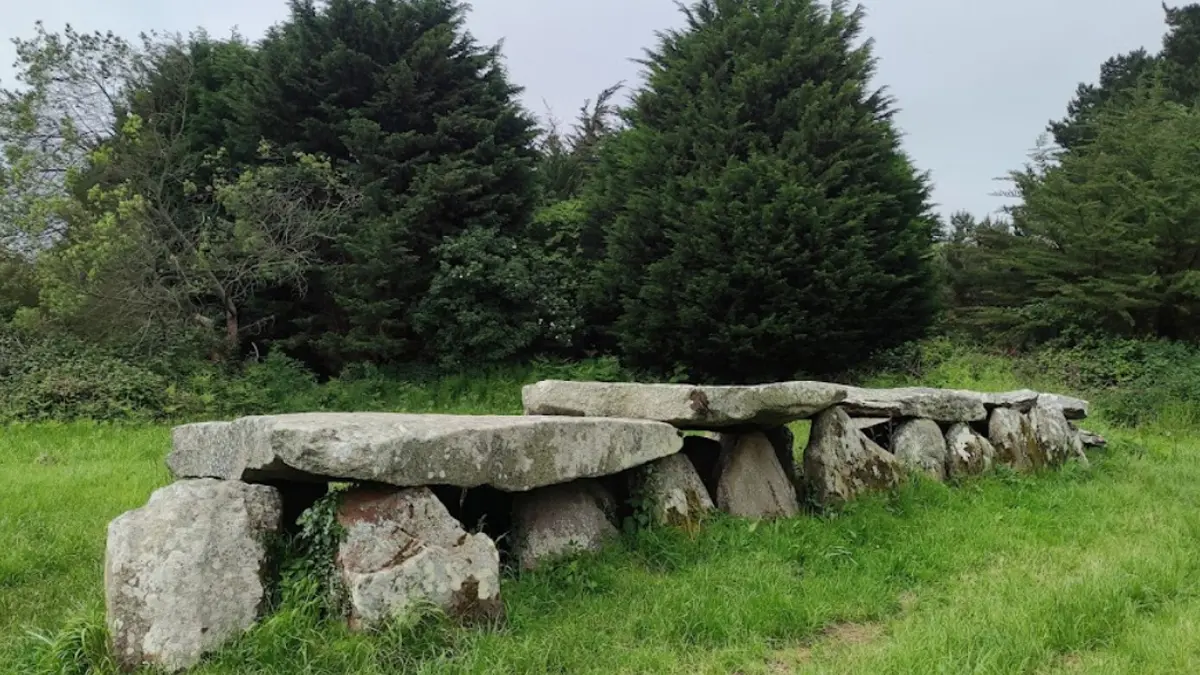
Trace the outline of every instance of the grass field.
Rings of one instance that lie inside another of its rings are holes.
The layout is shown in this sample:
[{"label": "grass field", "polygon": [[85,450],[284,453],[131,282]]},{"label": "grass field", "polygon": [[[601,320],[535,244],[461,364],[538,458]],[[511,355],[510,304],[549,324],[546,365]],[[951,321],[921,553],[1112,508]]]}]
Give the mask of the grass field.
[{"label": "grass field", "polygon": [[[1095,454],[1090,471],[1076,465],[1040,477],[999,474],[953,487],[915,481],[894,494],[865,498],[841,513],[760,524],[717,518],[695,535],[658,529],[629,535],[605,553],[506,581],[509,622],[501,631],[452,629],[430,620],[372,635],[353,635],[321,617],[311,586],[287,587],[281,609],[249,635],[197,669],[202,673],[957,673],[1193,673],[1200,667],[1200,433],[1168,415],[1153,426],[1117,430],[1100,417],[1088,425],[1110,437],[1110,449]],[[105,673],[101,571],[105,525],[113,516],[143,503],[153,489],[170,480],[161,463],[168,446],[168,429],[78,425],[11,427],[0,432],[0,658],[4,673]],[[929,377],[930,384],[997,389],[1045,383],[1018,382],[999,360],[949,364]],[[505,392],[439,398],[438,411],[515,412],[517,382]]]}]

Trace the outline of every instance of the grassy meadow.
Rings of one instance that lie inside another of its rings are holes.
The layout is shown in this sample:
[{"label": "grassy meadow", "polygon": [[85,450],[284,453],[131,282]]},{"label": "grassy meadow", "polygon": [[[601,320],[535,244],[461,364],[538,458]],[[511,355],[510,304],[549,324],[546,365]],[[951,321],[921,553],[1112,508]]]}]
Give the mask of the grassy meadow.
[{"label": "grassy meadow", "polygon": [[[1103,407],[1086,426],[1109,437],[1109,449],[1093,453],[1090,470],[1074,464],[1054,473],[1023,477],[1004,471],[954,487],[915,480],[895,493],[870,496],[839,512],[757,524],[717,516],[697,533],[655,529],[629,533],[603,553],[508,579],[503,591],[510,619],[502,629],[461,630],[428,618],[359,636],[324,618],[313,585],[297,580],[283,587],[277,609],[248,635],[199,667],[196,672],[237,674],[556,673],[1190,673],[1200,671],[1200,437],[1192,404],[1180,401],[1138,426],[1118,426]],[[108,426],[81,423],[14,426],[0,432],[0,671],[16,673],[113,673],[105,654],[101,574],[106,523],[117,514],[143,504],[152,490],[170,481],[162,461],[170,443],[167,426]],[[452,381],[377,407],[415,411],[519,413],[519,380],[497,378]],[[1019,376],[1004,358],[966,354],[947,359],[921,375],[925,384],[996,390],[1018,387],[1057,388],[1036,374]],[[900,384],[908,375],[876,376],[870,384]]]}]

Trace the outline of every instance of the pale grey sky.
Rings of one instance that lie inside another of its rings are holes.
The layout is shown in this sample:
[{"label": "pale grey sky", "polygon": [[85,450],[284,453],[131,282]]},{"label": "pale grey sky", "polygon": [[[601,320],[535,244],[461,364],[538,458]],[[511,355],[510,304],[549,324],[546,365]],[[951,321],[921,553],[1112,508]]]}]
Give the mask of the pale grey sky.
[{"label": "pale grey sky", "polygon": [[[993,180],[1020,166],[1049,119],[1060,117],[1078,82],[1095,80],[1101,62],[1112,55],[1140,47],[1157,50],[1165,29],[1160,0],[867,0],[867,34],[875,39],[879,65],[878,83],[888,86],[902,108],[897,120],[906,135],[905,144],[920,168],[932,171],[940,211],[964,208],[981,215],[994,210],[1005,201],[989,195],[1004,186]],[[653,43],[655,30],[678,25],[680,16],[672,0],[474,0],[469,26],[476,36],[488,43],[503,39],[510,75],[525,88],[528,108],[542,115],[548,102],[558,118],[569,119],[584,100],[615,81],[637,82],[639,67],[630,61]],[[151,29],[186,32],[200,25],[219,36],[235,28],[252,39],[286,16],[285,0],[0,0],[0,83],[11,84],[13,54],[8,38],[29,35],[37,18],[56,30],[69,21],[79,30],[112,30],[127,37]]]}]

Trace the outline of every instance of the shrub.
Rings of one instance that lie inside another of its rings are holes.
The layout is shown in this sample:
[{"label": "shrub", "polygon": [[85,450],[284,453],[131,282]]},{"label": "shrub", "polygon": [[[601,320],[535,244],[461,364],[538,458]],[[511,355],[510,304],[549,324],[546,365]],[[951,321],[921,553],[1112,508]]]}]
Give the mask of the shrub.
[{"label": "shrub", "polygon": [[473,365],[501,362],[528,355],[539,348],[570,346],[580,322],[571,297],[574,283],[553,257],[541,250],[532,242],[504,235],[492,229],[476,229],[448,240],[435,250],[441,265],[428,291],[414,313],[414,326],[444,368],[459,369]]},{"label": "shrub", "polygon": [[66,338],[25,340],[11,332],[0,337],[0,419],[24,421],[86,419],[105,421],[142,419],[160,419],[167,414],[168,382],[164,377],[146,368],[134,365],[94,347],[83,345]]},{"label": "shrub", "polygon": [[1070,387],[1093,396],[1094,402],[1108,420],[1130,427],[1165,421],[1175,424],[1191,425],[1200,424],[1200,346],[1183,342],[1126,340],[1092,340],[1071,348],[1048,349],[1037,353],[1029,362],[1027,369],[1051,373]]}]

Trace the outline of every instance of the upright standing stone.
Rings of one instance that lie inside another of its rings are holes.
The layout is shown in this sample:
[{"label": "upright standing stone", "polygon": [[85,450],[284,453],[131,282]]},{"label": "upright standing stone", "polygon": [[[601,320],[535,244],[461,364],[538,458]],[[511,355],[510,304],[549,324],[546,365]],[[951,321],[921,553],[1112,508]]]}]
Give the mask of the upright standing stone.
[{"label": "upright standing stone", "polygon": [[612,506],[611,497],[600,484],[592,480],[582,480],[537,489],[516,495],[514,506],[514,534],[513,551],[523,569],[533,569],[543,562],[575,553],[600,550],[606,541],[619,534],[605,512]]},{"label": "upright standing stone", "polygon": [[204,656],[253,626],[264,600],[269,538],[281,529],[281,499],[274,488],[237,482],[201,479],[177,482],[154,492],[145,506],[119,516],[109,525],[104,574],[108,624],[117,663],[128,671],[147,664],[175,672],[195,665]]},{"label": "upright standing stone", "polygon": [[988,437],[995,450],[997,462],[1008,466],[1018,471],[1028,471],[1041,468],[1047,465],[1047,458],[1044,450],[1038,442],[1037,437],[1029,417],[1013,409],[997,408],[991,414],[988,424]]},{"label": "upright standing stone", "polygon": [[967,424],[960,423],[952,426],[946,434],[948,453],[948,472],[951,478],[981,474],[991,469],[995,458],[996,451],[990,442],[978,434]]},{"label": "upright standing stone", "polygon": [[902,466],[895,457],[864,436],[856,427],[846,411],[840,408],[833,408],[823,413],[814,421],[809,444],[804,456],[804,482],[808,496],[823,505],[836,505],[852,499],[865,491],[891,489],[898,485],[903,474]]},{"label": "upright standing stone", "polygon": [[688,457],[681,453],[657,461],[634,470],[632,493],[658,525],[689,526],[698,522],[714,505],[703,482]]},{"label": "upright standing stone", "polygon": [[1039,403],[1030,413],[1030,419],[1035,432],[1038,444],[1043,448],[1050,465],[1059,467],[1073,457],[1078,458],[1085,466],[1090,464],[1078,435],[1070,425],[1061,407],[1044,406]]},{"label": "upright standing stone", "polygon": [[500,596],[499,554],[494,543],[485,534],[467,534],[429,488],[356,488],[345,495],[338,508],[338,521],[346,531],[336,559],[350,599],[352,628],[369,627],[409,611],[416,604],[429,603],[464,623],[490,622],[504,618],[504,608]]},{"label": "upright standing stone", "polygon": [[793,516],[800,511],[794,484],[780,464],[774,446],[762,431],[742,434],[723,434],[716,495],[716,503],[719,508],[738,517],[764,519]]},{"label": "upright standing stone", "polygon": [[896,458],[908,468],[922,472],[939,481],[945,480],[947,469],[947,444],[940,427],[936,422],[926,419],[914,419],[900,425],[892,439],[892,451]]}]

